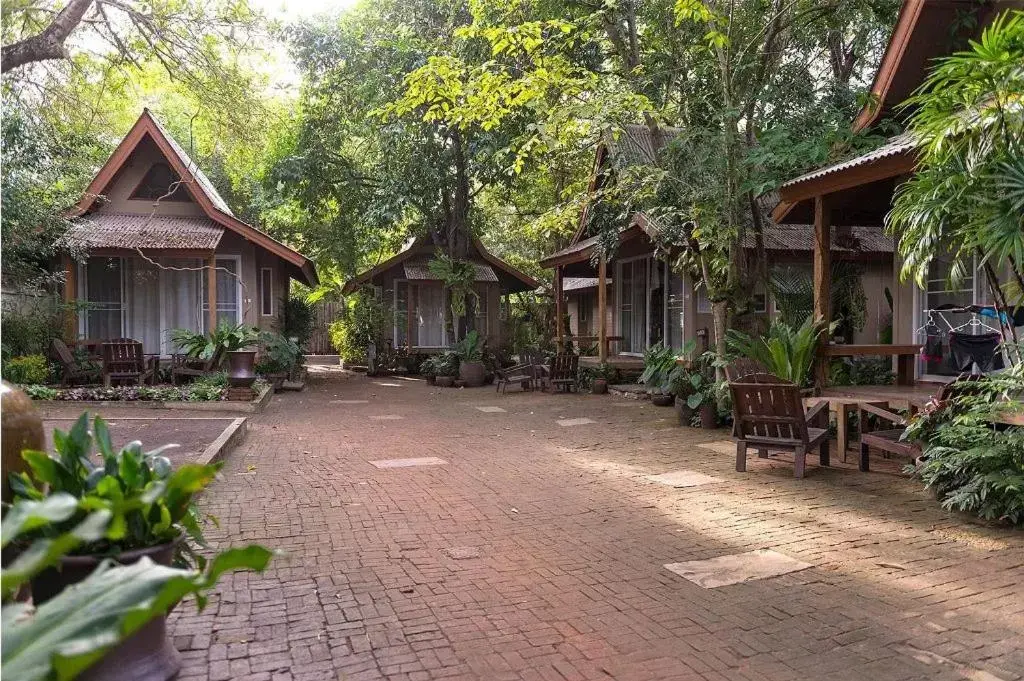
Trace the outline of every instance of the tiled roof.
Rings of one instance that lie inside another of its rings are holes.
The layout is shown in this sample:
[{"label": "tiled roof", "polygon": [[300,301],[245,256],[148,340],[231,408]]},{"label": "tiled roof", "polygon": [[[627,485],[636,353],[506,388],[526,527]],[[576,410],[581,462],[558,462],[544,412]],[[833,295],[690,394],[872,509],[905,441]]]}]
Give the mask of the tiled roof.
[{"label": "tiled roof", "polygon": [[905,133],[891,138],[882,146],[866,154],[807,173],[784,183],[783,188],[836,173],[913,150],[915,146],[913,139],[909,134]]},{"label": "tiled roof", "polygon": [[[847,228],[833,228],[831,250],[839,252],[892,253],[894,249],[893,239],[885,234],[882,228],[856,226]],[[763,235],[766,250],[775,251],[814,251],[814,225],[773,225],[765,228]],[[754,236],[748,233],[744,237],[743,247],[748,248],[755,248]]]},{"label": "tiled roof", "polygon": [[[441,281],[441,278],[431,271],[427,261],[408,261],[403,263],[406,279],[413,280]],[[491,266],[487,264],[478,262],[472,262],[476,272],[475,281],[480,282],[498,282],[499,280],[496,274]]]},{"label": "tiled roof", "polygon": [[[563,279],[562,288],[564,292],[594,288],[598,287],[599,279],[596,277],[567,277]],[[606,281],[606,285],[612,284],[613,280],[609,277]]]},{"label": "tiled roof", "polygon": [[87,215],[74,219],[72,226],[63,237],[63,242],[70,247],[85,249],[108,248],[131,249],[180,249],[215,250],[225,229],[207,217],[161,216],[107,213],[100,212]]},{"label": "tiled roof", "polygon": [[[614,163],[622,167],[641,165],[649,165],[655,162],[655,147],[650,130],[646,125],[634,124],[626,124],[616,137],[611,131],[606,132],[604,142],[611,152]],[[663,144],[666,144],[683,131],[679,128],[662,126]]]},{"label": "tiled roof", "polygon": [[162,133],[181,162],[193,175],[199,187],[218,210],[230,216],[234,216],[230,208],[209,179],[187,153],[162,125],[156,117],[151,114],[152,120]]}]

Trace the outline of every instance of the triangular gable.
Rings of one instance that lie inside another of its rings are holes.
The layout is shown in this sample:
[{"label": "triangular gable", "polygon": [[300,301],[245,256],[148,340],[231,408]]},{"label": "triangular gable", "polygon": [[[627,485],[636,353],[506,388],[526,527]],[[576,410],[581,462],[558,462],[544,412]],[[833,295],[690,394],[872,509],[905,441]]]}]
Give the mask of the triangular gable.
[{"label": "triangular gable", "polygon": [[172,170],[183,180],[183,184],[192,198],[210,219],[279,257],[299,270],[306,283],[314,287],[318,282],[313,262],[300,253],[261,231],[236,218],[210,181],[183,149],[158,122],[148,109],[144,109],[142,114],[93,179],[74,208],[68,214],[69,218],[79,217],[91,210],[134,151],[147,137],[153,141]]}]

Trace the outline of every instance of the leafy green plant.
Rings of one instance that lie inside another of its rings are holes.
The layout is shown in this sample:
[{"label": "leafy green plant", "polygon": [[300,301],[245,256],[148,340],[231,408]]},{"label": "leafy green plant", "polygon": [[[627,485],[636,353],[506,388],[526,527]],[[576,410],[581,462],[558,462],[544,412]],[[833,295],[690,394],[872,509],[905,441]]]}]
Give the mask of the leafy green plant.
[{"label": "leafy green plant", "polygon": [[9,381],[21,385],[46,383],[50,375],[50,367],[46,357],[40,354],[29,355],[13,357],[4,364],[4,378]]},{"label": "leafy green plant", "polygon": [[474,288],[476,269],[472,263],[455,259],[439,251],[428,263],[429,271],[443,281],[449,293],[452,316],[456,320],[465,316],[467,309],[467,303],[470,298],[478,299],[479,297]]},{"label": "leafy green plant", "polygon": [[391,322],[385,305],[369,290],[362,290],[347,298],[340,317],[329,326],[329,334],[332,344],[344,362],[351,363],[366,361],[368,348],[371,343],[379,348],[385,345],[385,330]]},{"label": "leafy green plant", "polygon": [[891,367],[891,359],[886,357],[853,357],[849,358],[837,358],[832,361],[829,368],[829,385],[887,385],[895,382],[895,377]]},{"label": "leafy green plant", "polygon": [[644,350],[644,369],[636,382],[646,386],[650,390],[662,390],[676,366],[677,353],[672,347],[659,344]]},{"label": "leafy green plant", "polygon": [[205,334],[186,329],[174,329],[170,331],[170,338],[172,342],[189,356],[204,359],[210,359],[220,348],[221,354],[249,347],[259,339],[259,332],[253,327],[242,324],[234,325],[221,321],[211,333]]},{"label": "leafy green plant", "polygon": [[313,331],[315,320],[314,305],[301,296],[292,295],[282,298],[280,329],[281,334],[287,338],[295,338],[297,343],[301,346],[309,340]]},{"label": "leafy green plant", "polygon": [[281,373],[290,373],[298,366],[303,355],[301,347],[295,342],[281,334],[272,332],[261,332],[260,337],[260,353],[257,365],[257,372],[263,375]]},{"label": "leafy green plant", "polygon": [[53,388],[43,385],[25,385],[21,388],[28,397],[34,400],[56,400],[60,392],[58,389]]},{"label": "leafy green plant", "polygon": [[453,350],[462,362],[478,362],[483,361],[486,341],[476,330],[470,330],[464,338],[455,345]]},{"label": "leafy green plant", "polygon": [[740,331],[732,329],[727,332],[727,345],[732,352],[761,363],[774,375],[802,386],[809,383],[811,370],[818,342],[827,329],[834,328],[834,324],[828,327],[822,323],[814,321],[813,317],[808,317],[796,331],[786,323],[779,321],[773,322],[765,336],[755,339]]},{"label": "leafy green plant", "polygon": [[[102,418],[96,417],[90,430],[89,413],[83,413],[67,433],[58,429],[53,434],[54,450],[51,454],[27,449],[22,454],[30,470],[9,477],[15,499],[42,501],[55,494],[67,494],[78,502],[76,512],[61,520],[39,528],[40,537],[53,538],[68,533],[93,510],[116,509],[131,499],[132,505],[122,518],[115,516],[113,525],[103,541],[88,541],[80,547],[81,552],[93,555],[116,555],[125,551],[156,546],[190,537],[200,545],[204,544],[198,513],[193,504],[193,497],[213,481],[220,465],[185,464],[174,469],[169,459],[162,454],[169,446],[148,452],[143,451],[141,443],[133,442],[116,452],[113,448],[108,427]],[[202,564],[187,542],[181,541],[176,547],[176,559],[184,565],[194,558]],[[98,450],[102,463],[94,462],[94,450]],[[29,533],[27,538],[36,539],[36,535]]]},{"label": "leafy green plant", "polygon": [[449,376],[453,377],[459,374],[460,357],[454,352],[448,351],[434,356],[432,364],[436,376]]}]

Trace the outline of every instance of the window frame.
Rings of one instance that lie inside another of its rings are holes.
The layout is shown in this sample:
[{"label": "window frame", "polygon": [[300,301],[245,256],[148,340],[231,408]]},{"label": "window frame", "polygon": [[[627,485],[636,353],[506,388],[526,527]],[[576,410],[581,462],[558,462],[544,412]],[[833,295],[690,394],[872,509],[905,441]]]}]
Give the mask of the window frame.
[{"label": "window frame", "polygon": [[[274,268],[270,267],[260,267],[260,317],[273,317],[275,312],[274,297]],[[269,273],[269,298],[267,294],[268,288],[268,283],[266,277]],[[269,313],[265,305],[266,301],[270,302]]]}]

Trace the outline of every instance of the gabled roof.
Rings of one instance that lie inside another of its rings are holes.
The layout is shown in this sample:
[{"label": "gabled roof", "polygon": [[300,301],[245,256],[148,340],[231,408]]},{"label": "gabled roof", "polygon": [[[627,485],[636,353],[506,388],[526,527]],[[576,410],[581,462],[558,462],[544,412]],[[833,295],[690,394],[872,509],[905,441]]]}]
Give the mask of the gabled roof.
[{"label": "gabled roof", "polygon": [[142,216],[135,214],[95,213],[75,220],[63,238],[63,243],[74,249],[158,249],[213,250],[218,246],[225,229],[209,218],[184,216]]},{"label": "gabled roof", "polygon": [[295,268],[293,276],[312,286],[317,285],[318,281],[314,263],[303,255],[256,228],[236,218],[210,181],[183,149],[164,129],[148,109],[144,109],[140,117],[87,187],[80,200],[67,216],[72,219],[78,218],[91,211],[134,150],[147,138],[153,141],[172,169],[182,180],[190,195],[208,217],[218,225],[232,231],[277,256]]},{"label": "gabled roof", "polygon": [[[418,266],[424,254],[428,252],[430,244],[418,236],[408,241],[400,252],[350,280],[346,282],[342,290],[342,294],[348,294],[356,291],[365,284],[369,283],[377,276],[396,266],[411,261],[408,266],[413,266],[413,271],[422,274]],[[477,281],[491,281],[487,271],[497,280],[498,278],[488,266],[493,266],[517,283],[509,289],[516,291],[526,291],[536,289],[540,284],[530,276],[520,271],[489,252],[477,237],[473,237],[472,244],[483,263],[470,258],[477,271]],[[424,276],[419,278],[429,279],[433,277]],[[403,270],[408,274],[408,267]]]}]

